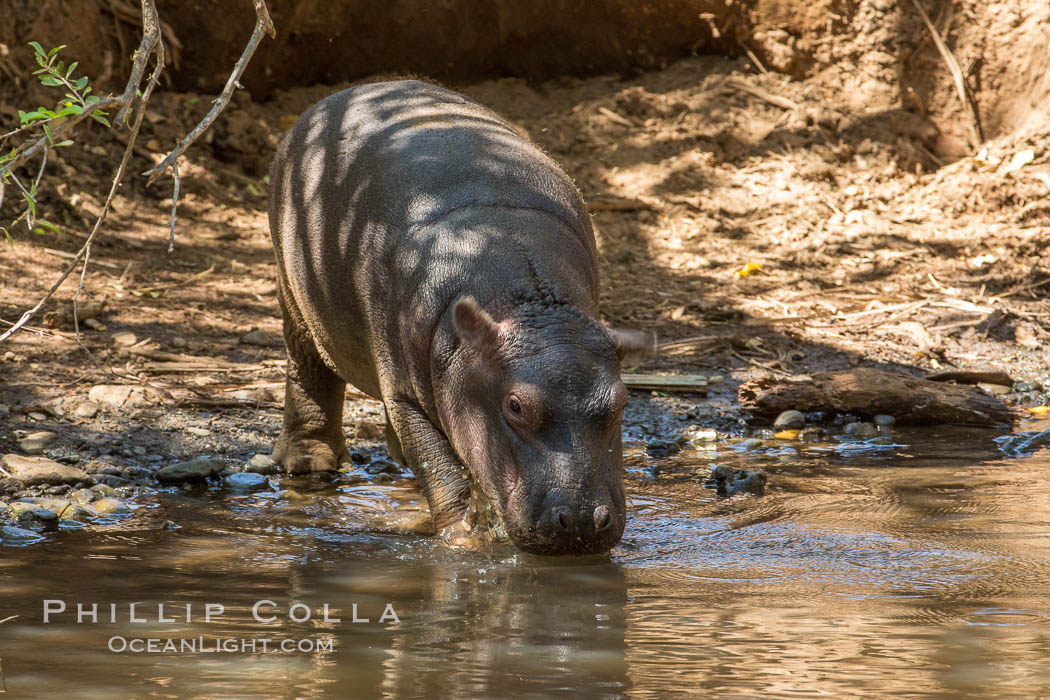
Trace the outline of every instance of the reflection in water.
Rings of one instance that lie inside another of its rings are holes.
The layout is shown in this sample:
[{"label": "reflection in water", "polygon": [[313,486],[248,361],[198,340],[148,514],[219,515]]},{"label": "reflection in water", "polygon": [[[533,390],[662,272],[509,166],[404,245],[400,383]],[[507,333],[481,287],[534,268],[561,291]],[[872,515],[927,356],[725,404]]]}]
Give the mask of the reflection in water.
[{"label": "reflection in water", "polygon": [[[756,452],[718,450],[667,457],[656,477],[639,469],[630,472],[631,520],[624,541],[609,557],[552,559],[527,556],[498,545],[479,551],[451,550],[427,538],[376,534],[365,527],[378,514],[421,507],[418,495],[399,484],[340,486],[293,500],[271,494],[165,493],[125,524],[55,534],[38,546],[0,549],[0,620],[0,654],[12,696],[73,695],[77,697],[533,697],[800,696],[1033,697],[1050,694],[1050,501],[1048,456],[1004,460],[987,437],[902,435],[892,453],[797,446]],[[763,468],[771,474],[769,495],[721,500],[700,486],[711,463]],[[256,652],[156,653],[108,650],[112,638],[256,642]],[[100,603],[100,622],[76,622],[76,603]],[[43,599],[64,600],[67,611],[42,624]],[[302,651],[262,653],[262,641],[305,644]],[[208,603],[224,607],[210,622],[204,619]],[[273,621],[257,622],[252,605],[267,599],[259,612]],[[389,603],[399,620],[378,622]],[[117,603],[117,623],[108,622],[108,604]],[[130,602],[147,622],[130,621]],[[157,621],[158,603],[174,621]]]}]

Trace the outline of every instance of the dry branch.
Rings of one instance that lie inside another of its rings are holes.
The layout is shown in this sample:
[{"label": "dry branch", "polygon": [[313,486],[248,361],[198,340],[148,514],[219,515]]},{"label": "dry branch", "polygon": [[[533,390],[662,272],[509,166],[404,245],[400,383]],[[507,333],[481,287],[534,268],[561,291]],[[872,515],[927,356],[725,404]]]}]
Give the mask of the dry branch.
[{"label": "dry branch", "polygon": [[957,61],[918,0],[911,1],[921,16],[931,35],[935,45],[950,71],[964,111],[967,117],[970,134],[971,145],[975,150],[984,140],[976,108],[968,92],[962,71]]},{"label": "dry branch", "polygon": [[814,374],[808,377],[789,380],[765,378],[746,383],[740,387],[738,395],[741,406],[747,410],[761,415],[774,416],[785,410],[816,411],[833,411],[869,417],[879,414],[894,415],[900,424],[1009,424],[1015,420],[1012,410],[999,399],[971,387],[942,383],[872,368],[858,368],[850,371]]}]

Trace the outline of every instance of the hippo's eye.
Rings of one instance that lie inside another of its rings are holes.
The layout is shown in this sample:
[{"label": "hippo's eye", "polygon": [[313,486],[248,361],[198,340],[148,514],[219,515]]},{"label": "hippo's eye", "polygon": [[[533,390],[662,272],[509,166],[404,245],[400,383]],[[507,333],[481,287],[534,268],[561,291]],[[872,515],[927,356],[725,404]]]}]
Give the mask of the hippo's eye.
[{"label": "hippo's eye", "polygon": [[516,416],[520,416],[524,413],[519,399],[514,395],[510,395],[507,400],[507,407],[510,412],[511,413]]}]

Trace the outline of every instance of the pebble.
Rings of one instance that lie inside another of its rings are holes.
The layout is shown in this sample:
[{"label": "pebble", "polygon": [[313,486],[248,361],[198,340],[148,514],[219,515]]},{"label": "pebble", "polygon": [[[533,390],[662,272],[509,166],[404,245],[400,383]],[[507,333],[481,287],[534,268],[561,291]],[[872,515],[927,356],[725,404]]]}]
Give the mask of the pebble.
[{"label": "pebble", "polygon": [[862,422],[854,422],[843,425],[843,432],[847,435],[863,439],[877,437],[880,433],[872,423]]},{"label": "pebble", "polygon": [[231,488],[238,489],[253,489],[266,487],[269,483],[267,477],[262,474],[251,472],[240,472],[227,476],[225,479],[226,484]]},{"label": "pebble", "polygon": [[5,416],[9,415],[10,411],[10,406],[6,404],[0,404],[0,416]]},{"label": "pebble", "polygon": [[202,480],[221,472],[226,466],[221,460],[210,458],[200,457],[195,459],[178,463],[164,467],[157,471],[156,476],[157,480],[163,483],[172,483],[195,480]]},{"label": "pebble", "polygon": [[1003,385],[986,383],[978,383],[976,387],[986,392],[995,395],[1004,395],[1009,393],[1012,391],[1011,387]]},{"label": "pebble", "polygon": [[104,497],[113,497],[118,495],[116,489],[106,484],[100,484],[93,485],[89,490],[94,492]]},{"label": "pebble", "polygon": [[47,420],[48,416],[44,413],[37,411],[32,411],[28,413],[29,418],[36,422],[41,422]]},{"label": "pebble", "polygon": [[883,427],[889,427],[895,425],[895,418],[892,416],[884,414],[880,414],[873,417],[872,421],[876,426]]},{"label": "pebble", "polygon": [[93,502],[92,506],[97,513],[111,515],[126,515],[131,513],[131,509],[121,501],[114,498],[106,497]]},{"label": "pebble", "polygon": [[100,408],[98,405],[92,402],[83,402],[78,404],[74,412],[74,417],[82,419],[89,419],[94,417],[98,412]]},{"label": "pebble", "polygon": [[273,475],[280,472],[280,468],[270,455],[259,453],[254,455],[244,467],[245,472],[255,473],[265,475]]},{"label": "pebble", "polygon": [[185,428],[185,431],[193,435],[203,437],[211,435],[211,430],[203,428],[193,427],[192,426]]},{"label": "pebble", "polygon": [[180,336],[176,336],[171,339],[171,343],[172,347],[177,348],[185,348],[189,345],[186,339]]},{"label": "pebble", "polygon": [[129,480],[123,477],[110,474],[100,474],[92,474],[89,479],[96,485],[104,485],[115,488],[125,486],[129,484]]},{"label": "pebble", "polygon": [[718,434],[716,430],[710,429],[702,429],[695,427],[685,430],[684,435],[690,442],[697,443],[705,443],[716,442],[718,439]]},{"label": "pebble", "polygon": [[0,458],[0,465],[14,478],[27,485],[73,483],[90,480],[87,473],[78,468],[62,464],[41,456],[24,456],[12,454],[8,454]]},{"label": "pebble", "polygon": [[120,346],[125,346],[125,347],[133,345],[138,342],[138,338],[134,333],[127,331],[122,331],[114,334],[111,339],[113,344]]},{"label": "pebble", "polygon": [[766,473],[759,471],[735,470],[729,466],[721,465],[712,468],[711,475],[705,485],[715,487],[720,496],[730,496],[736,493],[750,493],[757,496],[764,495],[767,479]]},{"label": "pebble", "polygon": [[51,431],[37,431],[27,435],[18,442],[19,448],[28,455],[37,455],[42,454],[44,450],[58,439],[58,435]]},{"label": "pebble", "polygon": [[83,321],[83,325],[89,329],[102,332],[107,330],[107,327],[99,320],[95,318],[88,318]]},{"label": "pebble", "polygon": [[4,526],[0,528],[0,535],[6,540],[16,542],[22,542],[32,540],[40,539],[41,537],[37,532],[13,526]]},{"label": "pebble", "polygon": [[805,425],[806,420],[804,415],[800,411],[794,410],[788,410],[781,413],[776,419],[773,425],[774,430],[778,431],[791,430],[801,430]]},{"label": "pebble", "polygon": [[74,491],[71,495],[73,501],[81,505],[86,505],[91,503],[99,497],[99,493],[90,489],[82,488]]},{"label": "pebble", "polygon": [[380,459],[373,462],[366,467],[365,471],[369,474],[375,475],[380,474],[400,474],[400,467],[393,461],[382,459]]},{"label": "pebble", "polygon": [[271,345],[271,340],[268,334],[264,331],[257,329],[244,334],[239,339],[240,343],[245,344],[266,347]]}]

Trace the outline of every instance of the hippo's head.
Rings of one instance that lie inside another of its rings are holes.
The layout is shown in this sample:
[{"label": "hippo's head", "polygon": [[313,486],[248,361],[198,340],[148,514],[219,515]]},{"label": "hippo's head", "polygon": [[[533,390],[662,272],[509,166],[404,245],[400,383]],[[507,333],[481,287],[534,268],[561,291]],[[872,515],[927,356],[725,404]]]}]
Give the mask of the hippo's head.
[{"label": "hippo's head", "polygon": [[526,303],[492,316],[469,297],[459,299],[453,307],[453,321],[460,343],[443,387],[437,392],[443,422],[453,447],[470,471],[476,485],[492,503],[512,541],[524,551],[543,554],[606,552],[620,540],[626,521],[620,425],[628,394],[619,376],[621,366],[651,352],[656,339],[648,333],[611,330],[570,306]]}]

